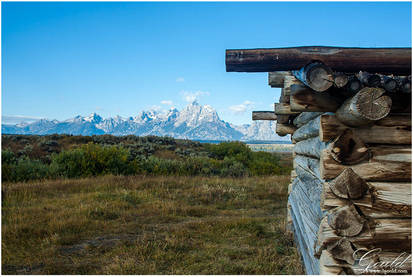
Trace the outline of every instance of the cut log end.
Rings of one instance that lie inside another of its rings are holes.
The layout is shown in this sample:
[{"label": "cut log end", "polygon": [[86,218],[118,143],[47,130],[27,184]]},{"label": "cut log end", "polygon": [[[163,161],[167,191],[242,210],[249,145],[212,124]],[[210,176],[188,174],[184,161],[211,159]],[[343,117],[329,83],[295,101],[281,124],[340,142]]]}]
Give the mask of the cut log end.
[{"label": "cut log end", "polygon": [[328,225],[340,236],[352,237],[356,236],[361,233],[363,229],[365,221],[358,213],[353,205],[349,205],[351,206],[346,206],[339,208],[330,214],[328,216]]},{"label": "cut log end", "polygon": [[389,96],[383,95],[385,92],[385,90],[381,88],[366,87],[361,90],[355,95],[351,98],[347,99],[340,107],[336,112],[337,118],[346,125],[351,126],[360,126],[367,125],[373,122],[381,119],[387,116],[390,112],[392,104],[392,100]]},{"label": "cut log end", "polygon": [[325,66],[321,64],[320,63],[317,67],[313,67],[307,74],[307,79],[309,83],[309,86],[316,91],[321,92],[325,91],[331,87],[333,85],[334,81],[330,70]]},{"label": "cut log end", "polygon": [[334,83],[337,88],[341,88],[345,87],[348,83],[349,79],[347,75],[343,73],[336,73],[334,76]]},{"label": "cut log end", "polygon": [[379,88],[370,88],[368,87],[363,89],[364,94],[363,92],[360,96],[356,104],[362,116],[370,120],[375,121],[383,118],[389,114],[391,107],[392,101],[389,96],[383,96],[386,90]]},{"label": "cut log end", "polygon": [[347,165],[357,164],[358,163],[368,159],[370,157],[370,153],[368,149],[361,139],[356,136],[351,129],[347,129],[330,144],[331,154],[332,158],[336,161],[342,164]]},{"label": "cut log end", "polygon": [[353,256],[354,251],[351,244],[349,240],[345,238],[342,238],[326,250],[336,259],[344,261],[351,265],[355,264],[355,260]]},{"label": "cut log end", "polygon": [[359,199],[363,197],[369,188],[366,182],[359,176],[350,168],[346,168],[342,173],[334,179],[328,183],[329,186],[334,195],[340,198],[349,199]]}]

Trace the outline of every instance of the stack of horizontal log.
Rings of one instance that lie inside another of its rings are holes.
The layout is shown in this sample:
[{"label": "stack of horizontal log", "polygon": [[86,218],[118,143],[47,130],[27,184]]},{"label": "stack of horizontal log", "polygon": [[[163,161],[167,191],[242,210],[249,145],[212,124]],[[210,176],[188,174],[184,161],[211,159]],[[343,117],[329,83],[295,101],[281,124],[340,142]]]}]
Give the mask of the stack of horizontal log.
[{"label": "stack of horizontal log", "polygon": [[[411,273],[411,49],[372,49],[316,47],[240,50],[227,50],[227,71],[269,72],[269,86],[281,89],[281,95],[272,112],[253,112],[253,120],[277,120],[276,131],[281,136],[290,135],[294,146],[294,167],[289,188],[287,232],[293,235],[300,252],[307,274],[383,274],[387,272],[400,274]],[[369,263],[360,261],[361,256],[371,250],[364,258]]]}]

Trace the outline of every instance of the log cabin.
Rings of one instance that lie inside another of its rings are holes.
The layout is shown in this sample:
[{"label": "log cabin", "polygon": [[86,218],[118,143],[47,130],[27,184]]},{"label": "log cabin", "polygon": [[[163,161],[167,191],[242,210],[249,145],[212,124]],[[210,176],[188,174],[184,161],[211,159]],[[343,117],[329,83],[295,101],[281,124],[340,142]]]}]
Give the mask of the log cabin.
[{"label": "log cabin", "polygon": [[288,196],[286,232],[293,236],[307,274],[411,274],[411,62],[411,48],[353,48],[310,46],[306,47],[226,50],[226,72],[268,72],[268,85],[282,90],[279,102],[274,104],[274,111],[253,112],[253,120],[277,120],[276,133],[281,136],[290,135],[294,148],[294,157]]}]

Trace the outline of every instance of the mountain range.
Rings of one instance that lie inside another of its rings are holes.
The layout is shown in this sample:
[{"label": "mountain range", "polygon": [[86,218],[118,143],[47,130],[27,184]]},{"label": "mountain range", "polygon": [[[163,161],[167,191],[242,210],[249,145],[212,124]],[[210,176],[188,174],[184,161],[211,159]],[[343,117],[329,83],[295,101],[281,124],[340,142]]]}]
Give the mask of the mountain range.
[{"label": "mountain range", "polygon": [[55,134],[92,135],[110,134],[119,136],[132,134],[139,136],[153,135],[160,136],[168,136],[176,138],[198,140],[240,140],[244,141],[253,140],[287,140],[287,137],[280,138],[275,132],[275,121],[255,121],[251,124],[235,125],[221,120],[215,109],[209,105],[200,105],[195,101],[180,111],[175,108],[171,108],[168,112],[160,112],[153,110],[139,112],[138,116],[125,118],[118,116],[104,119],[95,113],[85,117],[79,116],[62,121],[42,119],[31,123],[7,124],[2,124],[2,134],[34,134],[38,135]]}]

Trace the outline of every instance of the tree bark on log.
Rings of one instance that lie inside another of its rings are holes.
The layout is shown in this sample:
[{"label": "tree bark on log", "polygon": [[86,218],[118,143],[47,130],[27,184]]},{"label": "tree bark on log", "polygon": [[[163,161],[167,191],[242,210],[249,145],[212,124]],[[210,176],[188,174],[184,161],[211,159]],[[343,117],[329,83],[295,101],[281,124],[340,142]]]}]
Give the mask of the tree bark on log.
[{"label": "tree bark on log", "polygon": [[[407,181],[411,180],[411,146],[401,146],[379,145],[369,147],[371,154],[371,158],[367,161],[351,166],[353,171],[366,181]],[[322,179],[330,180],[335,178],[343,171],[350,166],[339,164],[331,157],[329,149],[322,150],[320,161],[320,170]]]},{"label": "tree bark on log", "polygon": [[297,129],[292,136],[292,140],[296,142],[302,141],[310,138],[317,137],[318,137],[319,133],[320,120],[320,116],[317,117],[311,120],[304,125]]},{"label": "tree bark on log", "polygon": [[269,72],[268,75],[268,84],[273,88],[283,88],[284,86],[284,81],[286,76],[292,76],[292,74],[288,71],[280,71],[276,72]]},{"label": "tree bark on log", "polygon": [[276,127],[276,133],[281,136],[286,136],[284,135],[292,134],[296,131],[296,127],[292,125],[281,124],[277,122]]},{"label": "tree bark on log", "polygon": [[332,47],[311,46],[307,47],[280,48],[264,49],[238,49],[234,50],[230,49],[226,50],[226,72],[261,72],[284,71],[296,70],[304,66],[313,61],[320,61],[335,71],[350,73],[355,73],[361,70],[363,71],[387,74],[401,74],[399,75],[411,74],[411,48],[352,48]]},{"label": "tree bark on log", "polygon": [[336,116],[340,121],[346,125],[351,126],[361,126],[369,124],[373,122],[381,119],[387,116],[390,112],[392,102],[390,97],[383,95],[385,92],[385,90],[380,88],[372,88],[366,87],[359,91],[356,95],[351,98],[347,99],[340,107],[336,112]]},{"label": "tree bark on log", "polygon": [[342,101],[326,92],[321,93],[314,91],[301,85],[292,85],[291,87],[290,102],[291,111],[296,112],[335,112],[341,105]]},{"label": "tree bark on log", "polygon": [[252,120],[277,120],[277,118],[276,114],[272,111],[253,111],[252,114]]},{"label": "tree bark on log", "polygon": [[299,70],[292,70],[292,74],[305,85],[315,91],[319,92],[323,92],[329,89],[334,83],[333,72],[330,68],[319,62],[313,62],[306,65]]},{"label": "tree bark on log", "polygon": [[[411,144],[411,116],[393,116],[391,115],[387,117],[375,122],[374,125],[368,126],[364,126],[357,128],[351,128],[364,143],[383,144]],[[337,137],[345,130],[349,128],[338,120],[335,115],[323,114],[320,118],[320,124],[319,135],[321,141],[327,142]]]},{"label": "tree bark on log", "polygon": [[302,112],[293,120],[293,124],[297,127],[301,127],[306,124],[311,120],[317,117],[322,114],[324,113],[322,112]]}]

